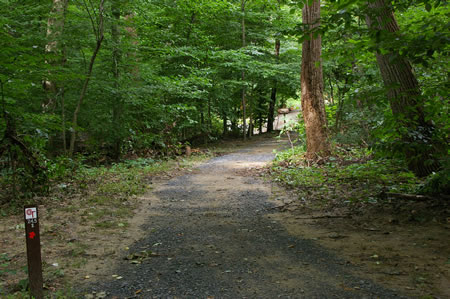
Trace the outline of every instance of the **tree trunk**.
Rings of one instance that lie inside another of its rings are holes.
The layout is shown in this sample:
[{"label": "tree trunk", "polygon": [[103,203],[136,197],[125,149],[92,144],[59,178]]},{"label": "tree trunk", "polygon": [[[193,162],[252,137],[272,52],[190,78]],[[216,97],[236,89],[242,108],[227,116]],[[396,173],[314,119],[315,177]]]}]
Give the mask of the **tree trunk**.
[{"label": "tree trunk", "polygon": [[[306,128],[307,150],[306,159],[316,159],[320,156],[325,156],[329,155],[330,147],[327,134],[325,106],[323,96],[323,79],[321,57],[321,36],[314,37],[313,33],[309,33],[309,38],[303,41],[302,48],[301,92],[302,110]],[[302,12],[303,19],[303,23],[309,26],[308,30],[313,30],[319,27],[320,23],[320,0],[312,1],[311,5],[305,5]]]},{"label": "tree trunk", "polygon": [[[67,8],[68,0],[53,0],[53,4],[50,16],[47,22],[47,43],[45,47],[45,51],[47,55],[46,63],[47,63],[53,66],[62,65],[64,62],[64,57],[62,49],[59,42],[64,30],[65,20],[65,16]],[[44,111],[50,111],[55,105],[56,101],[57,89],[56,82],[46,79],[43,83],[44,88],[47,92],[47,102],[42,105]]]},{"label": "tree trunk", "polygon": [[344,106],[345,96],[348,90],[347,85],[348,81],[348,77],[345,78],[344,87],[341,89],[337,83],[336,85],[338,90],[337,97],[338,101],[338,105],[335,118],[335,130],[337,133],[340,128],[340,124],[342,117],[343,110]]},{"label": "tree trunk", "polygon": [[237,130],[238,132],[237,124],[237,120],[235,119],[231,119],[231,130],[233,137],[235,133]]},{"label": "tree trunk", "polygon": [[254,127],[253,110],[253,102],[251,96],[250,99],[248,101],[249,110],[248,113],[249,118],[248,129],[248,135],[247,135],[250,140],[253,135]]},{"label": "tree trunk", "polygon": [[200,113],[201,121],[201,135],[203,139],[204,144],[207,145],[208,141],[207,135],[206,124],[204,114],[204,108],[202,103],[201,108],[201,115]]},{"label": "tree trunk", "polygon": [[262,134],[263,132],[262,133],[263,129],[263,117],[261,113],[261,112],[259,112],[258,119],[259,123],[258,124],[258,128],[259,134]]},{"label": "tree trunk", "polygon": [[[276,100],[277,90],[277,82],[275,79],[274,85],[272,89],[271,95],[271,99],[269,103],[269,110],[268,117],[267,132],[272,132],[273,130],[273,124],[275,120],[275,115],[274,117],[275,111]],[[280,48],[280,41],[278,38],[275,43],[275,54],[277,62],[277,64],[279,60]]]},{"label": "tree trunk", "polygon": [[89,66],[79,99],[73,115],[71,135],[69,150],[69,155],[72,156],[74,151],[77,131],[77,127],[78,115],[82,105],[92,73],[93,67],[98,53],[101,47],[102,42],[104,38],[104,34],[103,29],[104,29],[103,18],[103,6],[104,0],[102,0],[100,4],[99,13],[98,27],[95,27],[96,21],[92,19],[93,29],[96,35],[96,46],[92,55]]},{"label": "tree trunk", "polygon": [[130,72],[136,82],[140,76],[139,63],[139,59],[137,55],[137,47],[139,42],[136,27],[134,23],[135,13],[131,12],[124,17],[124,19],[127,24],[125,28],[126,35],[129,40],[129,50],[127,54],[127,58],[128,58],[127,62],[129,65],[129,72],[127,69],[127,73]]},{"label": "tree trunk", "polygon": [[211,134],[212,130],[212,123],[211,106],[211,101],[212,100],[208,99],[208,121],[207,125],[208,129],[208,135]]},{"label": "tree trunk", "polygon": [[113,100],[113,114],[112,116],[114,140],[113,143],[113,153],[114,159],[118,160],[121,154],[122,138],[122,134],[119,133],[122,131],[122,120],[121,122],[123,111],[123,101],[120,90],[120,71],[119,67],[121,59],[121,54],[119,49],[120,43],[120,33],[119,29],[120,15],[120,9],[118,1],[113,1],[111,10],[113,18],[111,28],[111,35],[113,47],[112,54],[112,71],[114,79],[114,87],[116,91]]},{"label": "tree trunk", "polygon": [[[246,128],[247,130],[246,119],[247,115],[246,114],[246,97],[245,99],[246,94],[246,90],[245,86],[243,86],[242,91],[242,98],[243,126],[243,137],[245,141],[246,139]],[[242,48],[245,48],[246,44],[245,20],[245,0],[241,0],[242,23]],[[245,81],[245,72],[246,71],[242,70],[242,82],[244,85]]]},{"label": "tree trunk", "polygon": [[[412,67],[408,60],[400,56],[398,52],[392,51],[385,54],[378,52],[376,54],[377,62],[382,76],[384,84],[387,89],[387,96],[394,116],[398,124],[399,132],[405,144],[404,150],[407,157],[409,169],[414,172],[417,176],[426,176],[439,169],[440,163],[432,156],[436,151],[432,139],[433,138],[434,126],[425,119],[423,100],[418,82],[413,72]],[[384,31],[396,35],[399,31],[399,27],[395,19],[392,8],[383,0],[377,0],[368,4],[368,6],[371,10],[370,14],[366,16],[366,21],[370,29],[377,32]],[[421,138],[415,138],[420,135],[424,137]]]},{"label": "tree trunk", "polygon": [[64,153],[66,156],[67,152],[67,148],[66,131],[66,124],[65,105],[65,89],[63,85],[61,88],[61,109],[62,127],[62,131],[63,147]]},{"label": "tree trunk", "polygon": [[333,88],[334,89],[332,81],[332,77],[330,73],[328,77],[329,78],[330,92],[330,100],[331,104],[335,105],[334,104],[334,92]]},{"label": "tree trunk", "polygon": [[276,96],[277,89],[276,86],[276,82],[275,85],[272,89],[271,95],[271,99],[269,103],[268,124],[267,122],[267,132],[272,132],[274,128],[273,129],[273,124],[275,120],[275,114]]},{"label": "tree trunk", "polygon": [[223,136],[225,137],[227,135],[228,129],[227,120],[227,116],[225,112],[223,112]]}]

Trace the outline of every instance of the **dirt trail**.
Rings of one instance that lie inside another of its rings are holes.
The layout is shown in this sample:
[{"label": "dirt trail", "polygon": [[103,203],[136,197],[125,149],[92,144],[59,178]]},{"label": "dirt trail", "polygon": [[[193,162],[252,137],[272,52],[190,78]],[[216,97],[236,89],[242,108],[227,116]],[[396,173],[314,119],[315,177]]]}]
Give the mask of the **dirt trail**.
[{"label": "dirt trail", "polygon": [[263,166],[273,159],[273,149],[278,148],[284,143],[271,138],[261,138],[260,142],[233,153],[215,158],[201,165],[188,174],[170,180],[159,185],[146,195],[150,217],[142,227],[147,234],[129,249],[129,260],[118,260],[113,273],[123,278],[112,277],[87,287],[84,293],[105,292],[109,298],[400,298],[396,290],[389,290],[355,274],[354,268],[339,257],[338,253],[329,251],[317,244],[315,240],[296,237],[287,231],[281,217],[274,217],[274,208],[278,201],[271,199],[272,186],[262,180],[243,175],[248,168]]}]

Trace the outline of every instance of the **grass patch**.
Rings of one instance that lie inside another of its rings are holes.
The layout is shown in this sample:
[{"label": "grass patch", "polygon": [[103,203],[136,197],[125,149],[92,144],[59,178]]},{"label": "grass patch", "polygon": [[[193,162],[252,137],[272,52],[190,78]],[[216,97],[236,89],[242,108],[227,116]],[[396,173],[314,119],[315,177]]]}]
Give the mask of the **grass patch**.
[{"label": "grass patch", "polygon": [[375,203],[379,201],[381,192],[410,193],[415,193],[423,182],[414,176],[401,161],[389,159],[375,159],[367,149],[344,149],[336,147],[330,157],[309,165],[305,161],[304,156],[305,152],[301,146],[282,152],[278,153],[272,166],[271,173],[274,180],[295,189],[301,199],[319,200],[319,202],[344,204],[361,203]]}]

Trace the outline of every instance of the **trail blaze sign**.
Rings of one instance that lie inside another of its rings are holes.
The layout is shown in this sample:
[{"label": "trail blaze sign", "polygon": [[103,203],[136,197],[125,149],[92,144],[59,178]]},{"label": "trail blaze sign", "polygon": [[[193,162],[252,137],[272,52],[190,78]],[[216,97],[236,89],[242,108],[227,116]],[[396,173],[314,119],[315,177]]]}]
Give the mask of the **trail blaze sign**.
[{"label": "trail blaze sign", "polygon": [[38,210],[37,206],[29,206],[24,208],[25,231],[27,252],[28,267],[28,271],[30,290],[31,296],[36,299],[43,299],[43,279],[42,272],[41,249],[40,242],[39,225]]},{"label": "trail blaze sign", "polygon": [[35,207],[31,207],[33,208],[25,208],[25,218],[26,220],[31,219],[37,219],[37,208]]}]

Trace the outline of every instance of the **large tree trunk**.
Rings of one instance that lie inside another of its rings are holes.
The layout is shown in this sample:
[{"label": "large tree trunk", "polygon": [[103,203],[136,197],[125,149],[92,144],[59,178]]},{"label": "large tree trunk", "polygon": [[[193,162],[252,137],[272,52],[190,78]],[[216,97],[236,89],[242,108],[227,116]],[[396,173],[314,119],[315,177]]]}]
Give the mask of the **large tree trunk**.
[{"label": "large tree trunk", "polygon": [[[383,54],[379,52],[376,53],[377,62],[383,79],[384,84],[387,89],[387,96],[394,116],[398,124],[399,132],[405,144],[404,150],[408,160],[409,169],[419,176],[425,176],[437,170],[440,166],[438,162],[432,155],[436,150],[433,146],[432,138],[434,129],[433,125],[425,120],[423,103],[418,82],[413,72],[412,67],[408,60],[400,56],[398,52],[392,51],[389,53]],[[396,21],[392,10],[384,0],[377,0],[368,4],[371,9],[370,13],[366,17],[366,21],[370,29],[374,30],[377,32],[383,31],[388,32],[394,35],[399,32],[399,27]],[[421,138],[415,138],[420,135],[424,137]]]},{"label": "large tree trunk", "polygon": [[[321,58],[321,36],[314,37],[313,33],[309,33],[309,38],[303,41],[302,50],[301,90],[302,111],[306,129],[307,148],[306,159],[316,159],[320,156],[325,156],[329,155],[330,149],[327,133],[327,125],[324,100],[323,97],[323,78]],[[305,5],[302,12],[303,20],[303,24],[309,25],[309,30],[313,30],[320,25],[320,1],[318,0],[309,5]]]},{"label": "large tree trunk", "polygon": [[[246,132],[247,128],[246,119],[247,118],[246,111],[246,90],[245,86],[243,86],[242,91],[242,98],[243,126],[243,137],[245,141],[246,139]],[[245,48],[246,44],[245,20],[245,0],[241,0],[242,24],[242,48]],[[246,71],[242,70],[242,81],[244,84],[245,80],[245,72]]]}]

